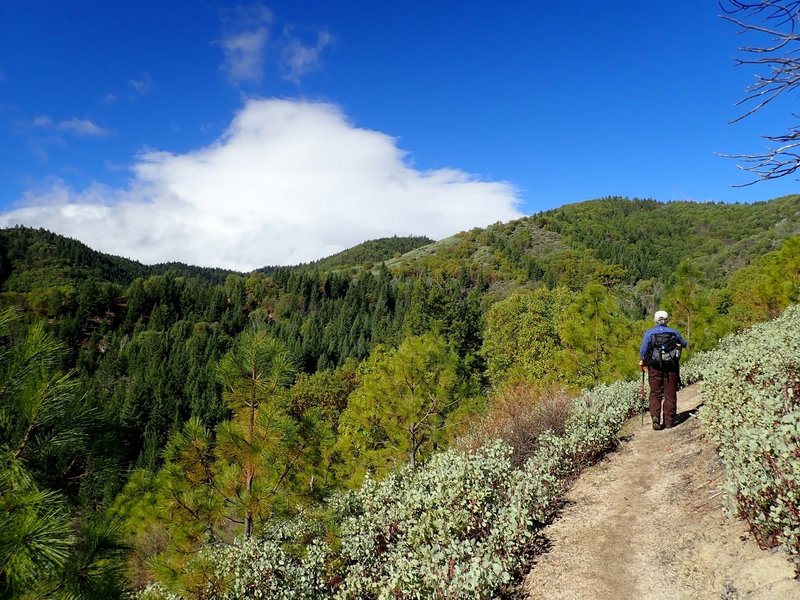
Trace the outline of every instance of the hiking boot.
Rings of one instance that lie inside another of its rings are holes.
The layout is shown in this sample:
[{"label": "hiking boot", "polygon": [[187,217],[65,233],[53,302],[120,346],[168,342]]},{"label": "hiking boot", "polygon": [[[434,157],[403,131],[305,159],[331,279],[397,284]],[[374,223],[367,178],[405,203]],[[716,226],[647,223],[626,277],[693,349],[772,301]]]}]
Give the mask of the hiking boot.
[{"label": "hiking boot", "polygon": [[664,425],[660,423],[660,419],[653,418],[652,423],[653,429],[657,431],[659,430],[663,430],[664,429]]}]

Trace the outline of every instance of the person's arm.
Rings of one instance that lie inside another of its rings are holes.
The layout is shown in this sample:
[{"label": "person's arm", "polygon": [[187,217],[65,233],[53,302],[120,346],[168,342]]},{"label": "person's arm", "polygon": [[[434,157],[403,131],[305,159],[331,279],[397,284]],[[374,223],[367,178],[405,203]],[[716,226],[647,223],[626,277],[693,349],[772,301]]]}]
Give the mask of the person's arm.
[{"label": "person's arm", "polygon": [[648,330],[643,337],[642,342],[640,348],[640,365],[645,357],[646,352],[649,341],[651,331]]},{"label": "person's arm", "polygon": [[688,346],[688,342],[684,339],[680,333],[676,331],[678,342],[682,348],[686,348]]}]

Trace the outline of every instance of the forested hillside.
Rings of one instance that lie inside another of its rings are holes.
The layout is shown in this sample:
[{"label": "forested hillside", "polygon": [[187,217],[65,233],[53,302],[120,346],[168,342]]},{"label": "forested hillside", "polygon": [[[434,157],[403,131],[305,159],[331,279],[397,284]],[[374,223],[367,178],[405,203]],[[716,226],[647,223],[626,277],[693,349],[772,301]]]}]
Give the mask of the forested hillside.
[{"label": "forested hillside", "polygon": [[[784,238],[797,234],[800,223],[797,195],[766,202],[746,204],[675,202],[664,203],[651,200],[609,198],[569,205],[518,220],[464,233],[391,262],[398,265],[438,264],[446,269],[449,260],[474,263],[506,276],[540,279],[551,285],[581,286],[591,272],[592,259],[599,260],[603,266],[616,265],[623,270],[614,275],[629,285],[653,278],[666,281],[683,260],[692,259],[698,269],[716,282],[756,257],[777,247]],[[579,272],[557,276],[561,266],[569,266]]]},{"label": "forested hillside", "polygon": [[369,265],[386,261],[392,258],[398,257],[417,248],[433,243],[431,239],[424,236],[417,236],[399,237],[395,236],[390,238],[383,238],[376,240],[370,240],[336,254],[311,263],[308,266],[324,270],[353,266],[361,266],[366,263]]},{"label": "forested hillside", "polygon": [[[557,433],[582,427],[596,416],[570,413],[559,400],[580,390],[636,376],[639,342],[656,308],[666,308],[694,351],[712,348],[722,336],[772,318],[800,299],[800,195],[749,205],[708,204],[608,198],[564,207],[434,242],[420,237],[378,239],[315,263],[288,268],[269,267],[246,274],[175,264],[150,266],[93,251],[82,244],[45,231],[17,228],[0,231],[0,336],[2,343],[0,485],[15,517],[0,529],[0,595],[14,597],[35,583],[43,591],[72,588],[90,597],[108,597],[155,582],[178,597],[208,597],[201,549],[239,539],[297,540],[280,529],[298,514],[320,514],[316,523],[334,547],[345,533],[361,545],[355,528],[342,533],[322,503],[409,465],[415,472],[438,451],[499,436],[514,448],[513,461],[494,449],[495,474],[520,466],[545,429]],[[588,460],[611,441],[584,439],[558,460]],[[328,560],[294,543],[278,548],[296,560]],[[354,517],[368,501],[364,494],[333,510]],[[625,418],[626,405],[599,420]],[[368,550],[352,546],[348,561]],[[333,576],[320,586],[337,586]]]}]

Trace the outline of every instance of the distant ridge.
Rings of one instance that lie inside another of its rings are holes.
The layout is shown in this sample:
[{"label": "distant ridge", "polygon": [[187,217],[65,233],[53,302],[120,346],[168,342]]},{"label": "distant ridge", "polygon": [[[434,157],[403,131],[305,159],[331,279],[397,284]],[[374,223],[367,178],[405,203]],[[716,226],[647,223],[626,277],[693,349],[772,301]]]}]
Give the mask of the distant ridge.
[{"label": "distant ridge", "polygon": [[171,272],[179,276],[198,277],[211,283],[222,283],[228,275],[237,273],[229,270],[192,266],[175,262],[145,265],[137,261],[96,251],[79,241],[46,230],[18,226],[0,230],[0,289],[5,291],[26,292],[37,287],[46,287],[62,283],[77,284],[88,279],[94,279],[127,286],[136,278]]},{"label": "distant ridge", "polygon": [[652,200],[611,197],[572,204],[508,222],[462,232],[388,261],[386,265],[399,272],[412,272],[432,268],[455,274],[462,268],[482,269],[496,280],[540,280],[549,285],[565,285],[578,290],[584,282],[571,279],[570,273],[594,271],[596,279],[630,284],[649,279],[667,280],[683,260],[690,259],[701,272],[714,279],[728,275],[764,253],[777,249],[785,239],[800,234],[800,194],[751,204],[706,203],[686,201],[663,202]]},{"label": "distant ridge", "polygon": [[[416,249],[434,243],[432,239],[425,236],[394,236],[369,240],[330,256],[318,260],[287,268],[314,268],[322,270],[327,270],[355,266],[361,266],[367,263],[380,263],[398,257]],[[281,267],[265,267],[257,271],[271,273]]]},{"label": "distant ridge", "polygon": [[[726,277],[760,255],[778,248],[789,237],[800,235],[800,194],[749,204],[704,203],[687,201],[661,202],[653,200],[610,197],[571,204],[504,223],[469,230],[435,242],[426,236],[396,236],[369,240],[328,257],[300,265],[262,267],[255,271],[269,275],[281,270],[332,270],[371,267],[384,262],[396,276],[411,275],[427,270],[453,276],[481,272],[489,282],[533,282],[550,286],[564,285],[572,289],[580,289],[588,276],[605,283],[634,285],[645,280],[667,280],[682,261],[690,258],[697,269],[712,281]],[[137,278],[168,273],[222,284],[229,275],[242,275],[235,271],[173,263],[150,265],[93,250],[81,242],[45,230],[19,227],[0,229],[0,291],[24,292],[66,283],[74,285],[88,278],[126,286]]]}]

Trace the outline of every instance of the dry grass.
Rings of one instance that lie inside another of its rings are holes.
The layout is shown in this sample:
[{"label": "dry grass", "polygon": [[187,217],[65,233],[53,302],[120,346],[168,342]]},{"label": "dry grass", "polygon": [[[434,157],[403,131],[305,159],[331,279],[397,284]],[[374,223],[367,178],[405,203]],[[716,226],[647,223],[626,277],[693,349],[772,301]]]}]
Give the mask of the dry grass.
[{"label": "dry grass", "polygon": [[570,394],[568,390],[558,385],[538,386],[527,383],[514,383],[499,390],[490,397],[488,410],[473,423],[467,434],[459,440],[458,447],[467,450],[474,449],[484,444],[491,439],[502,439],[513,447],[512,461],[515,466],[521,467],[537,448],[539,436],[547,430],[562,435],[570,410]]}]

